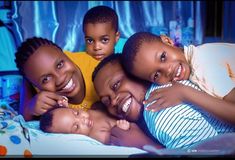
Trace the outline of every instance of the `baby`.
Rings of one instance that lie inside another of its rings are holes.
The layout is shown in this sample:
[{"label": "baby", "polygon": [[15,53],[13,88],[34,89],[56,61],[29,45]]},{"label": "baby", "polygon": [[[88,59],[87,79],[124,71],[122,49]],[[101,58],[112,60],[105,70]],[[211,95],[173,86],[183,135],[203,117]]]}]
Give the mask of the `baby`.
[{"label": "baby", "polygon": [[104,108],[102,102],[97,102],[93,104],[90,110],[86,111],[79,109],[74,109],[66,107],[67,105],[67,101],[65,97],[64,101],[58,105],[62,107],[54,107],[41,116],[40,123],[40,129],[45,132],[57,133],[74,134],[80,134],[88,136],[97,140],[105,144],[110,144],[110,131],[112,127],[117,126],[124,130],[128,130],[130,126],[129,122],[125,120],[118,120],[108,115],[102,108]]}]

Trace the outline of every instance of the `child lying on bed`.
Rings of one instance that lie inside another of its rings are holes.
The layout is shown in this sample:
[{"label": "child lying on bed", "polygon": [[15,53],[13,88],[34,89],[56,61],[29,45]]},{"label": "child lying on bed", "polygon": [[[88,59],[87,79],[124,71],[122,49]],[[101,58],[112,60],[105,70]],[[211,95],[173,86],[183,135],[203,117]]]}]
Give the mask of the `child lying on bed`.
[{"label": "child lying on bed", "polygon": [[93,109],[86,111],[85,111],[81,109],[76,109],[68,108],[65,100],[59,104],[63,107],[54,107],[46,112],[47,113],[43,114],[40,120],[40,129],[45,132],[59,133],[72,134],[79,134],[86,135],[99,141],[105,144],[109,144],[110,140],[110,132],[111,128],[117,125],[120,128],[124,130],[128,130],[130,125],[129,121],[123,120],[118,120],[108,115],[109,114],[104,111],[106,110],[102,110],[102,103],[98,102],[94,103],[91,108]]}]

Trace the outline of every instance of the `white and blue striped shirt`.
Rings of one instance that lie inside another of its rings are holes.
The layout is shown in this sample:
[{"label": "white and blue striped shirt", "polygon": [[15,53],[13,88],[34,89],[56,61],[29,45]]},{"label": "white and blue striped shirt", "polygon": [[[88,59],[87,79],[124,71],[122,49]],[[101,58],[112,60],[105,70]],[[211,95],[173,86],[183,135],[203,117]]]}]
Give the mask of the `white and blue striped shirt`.
[{"label": "white and blue striped shirt", "polygon": [[[159,111],[160,112],[153,112],[144,110],[144,118],[146,122],[148,128],[151,134],[161,143],[167,148],[173,149],[178,148],[184,149],[190,147],[195,144],[210,137],[213,137],[219,134],[229,132],[235,132],[235,127],[220,121],[208,113],[202,111],[199,107],[189,104],[184,103],[176,106],[167,108]],[[145,98],[147,99],[152,91],[160,88],[167,87],[171,86],[173,84],[170,84],[159,86],[157,84],[153,84],[147,92]],[[188,80],[180,81],[180,83],[194,88],[200,90],[199,88]],[[148,105],[144,106],[147,107]]]}]

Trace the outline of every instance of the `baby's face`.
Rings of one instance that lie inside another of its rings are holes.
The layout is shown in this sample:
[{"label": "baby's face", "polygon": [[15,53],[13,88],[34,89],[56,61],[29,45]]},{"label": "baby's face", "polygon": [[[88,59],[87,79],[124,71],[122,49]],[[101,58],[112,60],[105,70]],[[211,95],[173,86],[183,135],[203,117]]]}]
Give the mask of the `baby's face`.
[{"label": "baby's face", "polygon": [[128,121],[136,121],[142,113],[143,105],[142,107],[142,102],[144,98],[146,90],[146,89],[143,84],[139,83],[128,78],[124,72],[121,66],[118,62],[114,62],[116,63],[109,63],[99,70],[94,80],[94,85],[98,95],[103,103],[104,103],[110,113],[118,118],[130,120]]},{"label": "baby's face", "polygon": [[61,107],[52,111],[53,113],[52,127],[50,129],[51,132],[58,133],[76,134],[89,135],[89,134],[91,131],[94,124],[94,123],[89,114],[89,113],[84,111],[80,109],[76,110],[74,109]]},{"label": "baby's face", "polygon": [[84,32],[85,37],[86,49],[87,53],[97,60],[101,60],[103,59],[114,52],[114,47],[120,36],[119,32],[115,32],[115,31],[110,21],[105,23],[89,23],[85,25]]},{"label": "baby's face", "polygon": [[167,43],[169,44],[159,41],[160,42],[156,41],[152,42],[143,42],[143,43],[140,47],[138,52],[137,52],[133,62],[133,70],[130,72],[136,76],[142,79],[160,84],[165,84],[174,80],[185,80],[189,78],[190,72],[190,68],[185,58],[183,51],[179,48],[174,47],[173,44]]},{"label": "baby's face", "polygon": [[31,55],[24,65],[24,72],[29,81],[40,90],[55,92],[61,95],[63,95],[69,98],[74,98],[75,96],[78,100],[80,97],[84,97],[80,94],[84,92],[84,82],[81,73],[79,69],[63,52],[56,48],[52,46],[43,46],[37,49],[35,53]]}]

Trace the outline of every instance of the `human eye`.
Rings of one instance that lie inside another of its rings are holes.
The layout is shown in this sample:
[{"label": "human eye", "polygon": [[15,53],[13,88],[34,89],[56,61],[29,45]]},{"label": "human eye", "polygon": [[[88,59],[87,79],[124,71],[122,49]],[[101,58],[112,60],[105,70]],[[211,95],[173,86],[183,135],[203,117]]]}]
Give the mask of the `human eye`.
[{"label": "human eye", "polygon": [[64,65],[64,60],[63,60],[59,61],[59,63],[57,65],[57,69],[59,69],[63,67]]},{"label": "human eye", "polygon": [[92,44],[93,42],[93,40],[89,38],[87,38],[86,41],[87,44]]},{"label": "human eye", "polygon": [[101,101],[105,106],[109,106],[111,101],[109,97],[107,95],[106,97],[102,97],[101,100]]},{"label": "human eye", "polygon": [[121,82],[119,81],[121,80],[118,81],[111,86],[113,87],[111,87],[113,91],[117,91],[119,87]]},{"label": "human eye", "polygon": [[166,60],[166,52],[164,51],[160,56],[160,60],[161,62],[165,62]]},{"label": "human eye", "polygon": [[49,83],[47,82],[51,79],[50,76],[46,76],[42,78],[42,84]]},{"label": "human eye", "polygon": [[153,81],[153,82],[157,82],[160,77],[160,72],[158,71],[154,74]]},{"label": "human eye", "polygon": [[102,43],[106,44],[107,43],[109,42],[109,38],[105,38],[107,37],[103,38],[102,39]]}]

